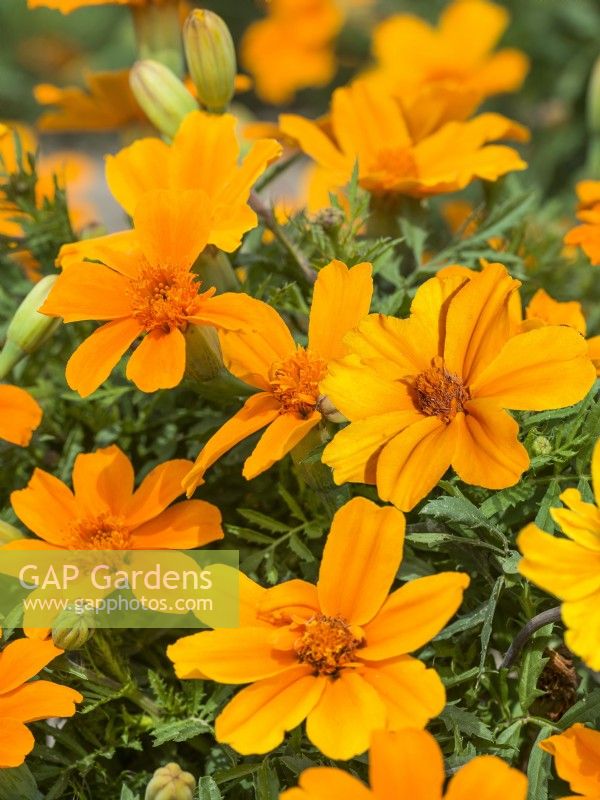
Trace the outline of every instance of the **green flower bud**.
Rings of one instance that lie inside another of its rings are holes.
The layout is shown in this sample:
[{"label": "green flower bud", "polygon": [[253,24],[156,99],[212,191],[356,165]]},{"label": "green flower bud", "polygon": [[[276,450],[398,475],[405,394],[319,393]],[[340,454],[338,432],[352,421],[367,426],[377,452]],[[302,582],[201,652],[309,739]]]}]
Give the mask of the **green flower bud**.
[{"label": "green flower bud", "polygon": [[145,800],[193,800],[194,791],[196,786],[196,781],[192,774],[188,772],[184,772],[178,764],[172,762],[156,770],[153,777],[147,787],[145,795]]},{"label": "green flower bud", "polygon": [[22,532],[12,525],[0,519],[0,546],[9,543],[9,542],[23,538]]},{"label": "green flower bud", "polygon": [[586,110],[589,133],[593,135],[600,135],[600,56],[596,61],[592,70],[588,86],[587,99],[587,106]]},{"label": "green flower bud", "polygon": [[553,447],[551,441],[545,436],[540,435],[536,436],[532,443],[532,450],[534,454],[540,456],[545,455],[549,455],[552,451]]},{"label": "green flower bud", "polygon": [[4,378],[13,367],[21,360],[41,347],[51,336],[60,324],[61,319],[50,317],[38,311],[48,296],[57,278],[55,275],[45,277],[36,283],[17,309],[8,327],[5,344],[0,354],[0,379]]},{"label": "green flower bud", "polygon": [[179,78],[167,67],[157,61],[149,60],[143,60],[135,63],[130,72],[130,83],[131,89],[138,103],[149,119],[161,133],[170,138],[174,137],[181,123],[187,114],[199,109],[197,102]]},{"label": "green flower bud", "polygon": [[216,330],[210,326],[204,326],[190,325],[185,333],[186,345],[186,378],[195,383],[201,383],[215,378],[224,368],[220,345]]},{"label": "green flower bud", "polygon": [[228,27],[221,17],[209,10],[197,9],[190,13],[184,27],[184,44],[190,75],[196,87],[199,100],[205,108],[214,113],[221,113],[226,109],[234,93],[236,71],[237,67],[234,44]]},{"label": "green flower bud", "polygon": [[78,613],[72,608],[67,608],[57,617],[52,628],[52,639],[55,646],[67,651],[72,650],[77,650],[83,647],[89,639],[93,636],[95,629],[95,621],[93,615],[89,612]]}]

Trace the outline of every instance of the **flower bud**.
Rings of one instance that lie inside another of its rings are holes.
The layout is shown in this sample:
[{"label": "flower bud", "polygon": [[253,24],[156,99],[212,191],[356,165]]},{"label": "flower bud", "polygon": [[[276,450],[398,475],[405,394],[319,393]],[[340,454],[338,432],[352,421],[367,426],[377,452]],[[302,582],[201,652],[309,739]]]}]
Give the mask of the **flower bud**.
[{"label": "flower bud", "polygon": [[179,765],[173,762],[156,770],[153,777],[147,787],[145,795],[145,800],[193,800],[194,791],[196,786],[196,781],[191,773],[183,771]]},{"label": "flower bud", "polygon": [[38,311],[48,296],[58,276],[46,276],[36,283],[22,302],[15,313],[7,330],[5,344],[0,354],[0,379],[4,378],[13,367],[22,359],[35,351],[47,341],[60,324],[61,319],[50,317]]},{"label": "flower bud", "polygon": [[72,650],[77,650],[83,647],[89,639],[93,636],[95,629],[95,623],[93,615],[89,612],[78,612],[73,608],[67,608],[57,617],[52,628],[52,639],[55,646],[67,651]]},{"label": "flower bud", "polygon": [[542,435],[537,435],[532,443],[532,450],[535,455],[540,456],[545,455],[549,455],[552,451],[552,444],[550,440],[546,437]]},{"label": "flower bud", "polygon": [[211,380],[220,374],[224,367],[218,335],[216,329],[210,326],[204,326],[190,325],[185,334],[186,344],[186,378],[194,383],[202,383]]},{"label": "flower bud", "polygon": [[181,123],[187,114],[198,109],[198,104],[181,80],[167,67],[157,61],[149,60],[143,60],[135,63],[130,72],[130,87],[138,103],[146,115],[159,131],[170,138],[174,137]]},{"label": "flower bud", "polygon": [[587,97],[587,106],[586,110],[588,126],[588,130],[591,135],[600,135],[600,56],[596,61],[592,70],[588,86]]},{"label": "flower bud", "polygon": [[12,525],[0,519],[0,546],[1,546],[15,540],[22,539],[23,537],[22,532]]},{"label": "flower bud", "polygon": [[184,27],[184,44],[190,75],[196,87],[199,100],[205,108],[214,113],[224,112],[234,94],[236,73],[236,58],[234,44],[228,27],[221,17],[209,10],[197,9],[190,13]]}]

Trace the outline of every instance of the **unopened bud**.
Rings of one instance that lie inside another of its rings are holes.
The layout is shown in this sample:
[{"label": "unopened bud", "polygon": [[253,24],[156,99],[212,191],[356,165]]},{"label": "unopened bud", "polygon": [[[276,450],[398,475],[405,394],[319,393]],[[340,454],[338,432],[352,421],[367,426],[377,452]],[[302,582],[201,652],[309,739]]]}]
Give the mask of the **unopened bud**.
[{"label": "unopened bud", "polygon": [[549,455],[552,451],[552,444],[550,440],[546,437],[541,435],[535,437],[532,444],[532,449],[534,454],[540,456],[545,455]]},{"label": "unopened bud", "polygon": [[156,770],[153,777],[147,787],[145,795],[145,800],[193,800],[194,791],[196,786],[196,781],[191,773],[183,771],[179,765],[173,762]]},{"label": "unopened bud", "polygon": [[212,380],[224,370],[224,366],[217,332],[213,327],[192,325],[187,330],[185,335],[186,341],[186,378],[196,384]]},{"label": "unopened bud", "polygon": [[72,608],[67,608],[57,617],[52,628],[52,639],[55,646],[67,651],[81,649],[93,635],[95,630],[95,624],[94,619],[91,613],[83,611],[79,612]]},{"label": "unopened bud", "polygon": [[235,47],[228,26],[221,17],[209,10],[197,9],[190,13],[184,27],[184,46],[190,74],[196,88],[199,100],[208,111],[219,113],[225,111],[235,91],[236,67]]},{"label": "unopened bud", "polygon": [[193,111],[198,110],[198,105],[195,99],[182,82],[170,69],[157,61],[149,60],[137,61],[130,71],[130,83],[131,89],[138,103],[146,115],[159,131],[170,138],[174,137],[181,123],[186,116]]},{"label": "unopened bud", "polygon": [[592,70],[588,86],[587,99],[587,106],[586,110],[589,133],[593,135],[600,135],[600,56],[596,61]]},{"label": "unopened bud", "polygon": [[344,212],[340,209],[332,207],[328,207],[316,212],[313,216],[313,222],[323,228],[324,232],[332,232],[341,227],[345,219]]},{"label": "unopened bud", "polygon": [[17,363],[28,355],[34,352],[48,340],[60,324],[60,318],[53,318],[39,312],[39,308],[44,304],[58,276],[46,276],[36,283],[22,302],[15,313],[7,329],[5,345],[0,353],[0,379],[4,378]]}]

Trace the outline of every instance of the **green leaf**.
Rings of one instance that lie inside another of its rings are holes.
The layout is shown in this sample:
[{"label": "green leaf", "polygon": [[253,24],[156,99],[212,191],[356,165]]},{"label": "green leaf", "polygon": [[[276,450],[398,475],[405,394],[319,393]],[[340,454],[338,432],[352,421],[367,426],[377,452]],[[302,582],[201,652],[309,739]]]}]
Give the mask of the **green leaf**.
[{"label": "green leaf", "polygon": [[448,705],[440,715],[440,719],[445,725],[447,730],[461,733],[468,737],[477,737],[486,741],[494,741],[493,732],[473,713],[456,706]]},{"label": "green leaf", "polygon": [[257,772],[261,765],[261,762],[257,762],[253,763],[247,763],[224,769],[217,770],[213,775],[215,782],[220,785],[227,782],[244,778]]},{"label": "green leaf", "polygon": [[199,780],[196,792],[196,800],[222,800],[222,795],[214,779],[209,776],[202,776]]},{"label": "green leaf", "polygon": [[544,531],[552,532],[556,529],[550,513],[550,509],[559,505],[559,497],[561,493],[561,488],[559,480],[552,480],[549,485],[542,501],[535,519],[535,524]]},{"label": "green leaf", "polygon": [[559,724],[560,728],[564,730],[573,724],[579,722],[584,724],[589,723],[593,723],[600,718],[600,689],[595,689],[588,694],[566,712],[562,717]]},{"label": "green leaf", "polygon": [[294,532],[289,539],[289,543],[291,550],[303,560],[308,563],[314,562],[315,559],[312,553],[309,549]]},{"label": "green leaf", "polygon": [[540,676],[548,659],[543,656],[553,629],[552,623],[538,630],[530,640],[523,654],[519,672],[518,691],[519,701],[524,714],[526,713],[536,698],[544,694],[537,687]]},{"label": "green leaf", "polygon": [[190,718],[192,719],[180,720],[164,723],[156,727],[152,732],[155,747],[160,746],[167,742],[183,742],[193,738],[201,734],[210,733],[212,729],[209,723],[202,719],[196,718]]},{"label": "green leaf", "polygon": [[476,682],[476,687],[478,687],[485,665],[492,631],[492,627],[497,604],[499,598],[504,584],[504,576],[500,576],[496,581],[487,605],[484,621],[480,637],[481,641],[481,648],[478,678]]},{"label": "green leaf", "polygon": [[120,800],[139,800],[139,796],[136,794],[134,794],[124,783],[121,788]]},{"label": "green leaf", "polygon": [[25,764],[17,768],[0,769],[0,800],[38,800],[42,800],[42,796],[37,787],[36,782],[28,767]]},{"label": "green leaf", "polygon": [[254,777],[254,783],[256,800],[278,800],[280,791],[280,786],[277,774],[268,759],[264,760]]},{"label": "green leaf", "polygon": [[541,728],[537,738],[532,748],[527,770],[528,784],[528,800],[548,800],[548,781],[550,773],[551,758],[549,753],[545,752],[539,747],[539,743],[552,734],[552,729],[549,725]]},{"label": "green leaf", "polygon": [[490,532],[507,547],[507,539],[500,529],[489,520],[476,506],[463,496],[449,497],[445,496],[429,501],[420,513],[470,527],[482,527]]},{"label": "green leaf", "polygon": [[241,508],[237,511],[248,521],[255,524],[259,527],[274,533],[284,533],[289,530],[289,526],[274,519],[262,513],[251,509]]}]

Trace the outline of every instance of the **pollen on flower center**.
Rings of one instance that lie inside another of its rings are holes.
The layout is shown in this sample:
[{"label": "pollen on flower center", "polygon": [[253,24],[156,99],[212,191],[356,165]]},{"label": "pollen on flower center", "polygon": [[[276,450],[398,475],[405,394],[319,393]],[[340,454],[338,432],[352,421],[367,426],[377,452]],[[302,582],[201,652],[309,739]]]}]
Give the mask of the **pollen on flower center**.
[{"label": "pollen on flower center", "polygon": [[408,148],[402,147],[396,147],[394,148],[383,148],[378,152],[375,167],[375,171],[383,173],[391,178],[396,179],[399,177],[418,177],[418,168],[412,153]]},{"label": "pollen on flower center", "polygon": [[186,269],[169,266],[157,266],[146,264],[130,283],[132,314],[148,332],[156,328],[162,328],[166,331],[176,328],[186,328],[186,318],[194,313],[201,297],[214,294],[215,290],[211,289],[202,295],[198,294],[199,285],[194,274]]},{"label": "pollen on flower center", "polygon": [[446,422],[450,422],[458,412],[464,411],[464,406],[470,398],[469,390],[458,376],[447,371],[444,366],[436,364],[430,369],[417,376],[412,387],[416,404],[419,410],[427,416],[436,416]]},{"label": "pollen on flower center", "polygon": [[123,518],[106,513],[101,513],[97,515],[78,519],[73,523],[70,533],[70,545],[72,549],[83,550],[89,549],[94,550],[121,550],[129,548],[131,540],[130,532],[125,526]]},{"label": "pollen on flower center", "polygon": [[352,663],[357,649],[364,646],[364,639],[357,636],[345,619],[323,615],[315,615],[304,624],[302,633],[295,642],[294,646],[299,662],[311,665],[317,674],[334,676],[344,667]]},{"label": "pollen on flower center", "polygon": [[282,413],[292,412],[297,414],[301,417],[306,418],[315,410],[319,396],[319,383],[324,377],[326,370],[326,364],[324,360],[299,347],[295,354],[287,360],[274,363],[271,367],[269,375],[272,393],[280,403]]}]

